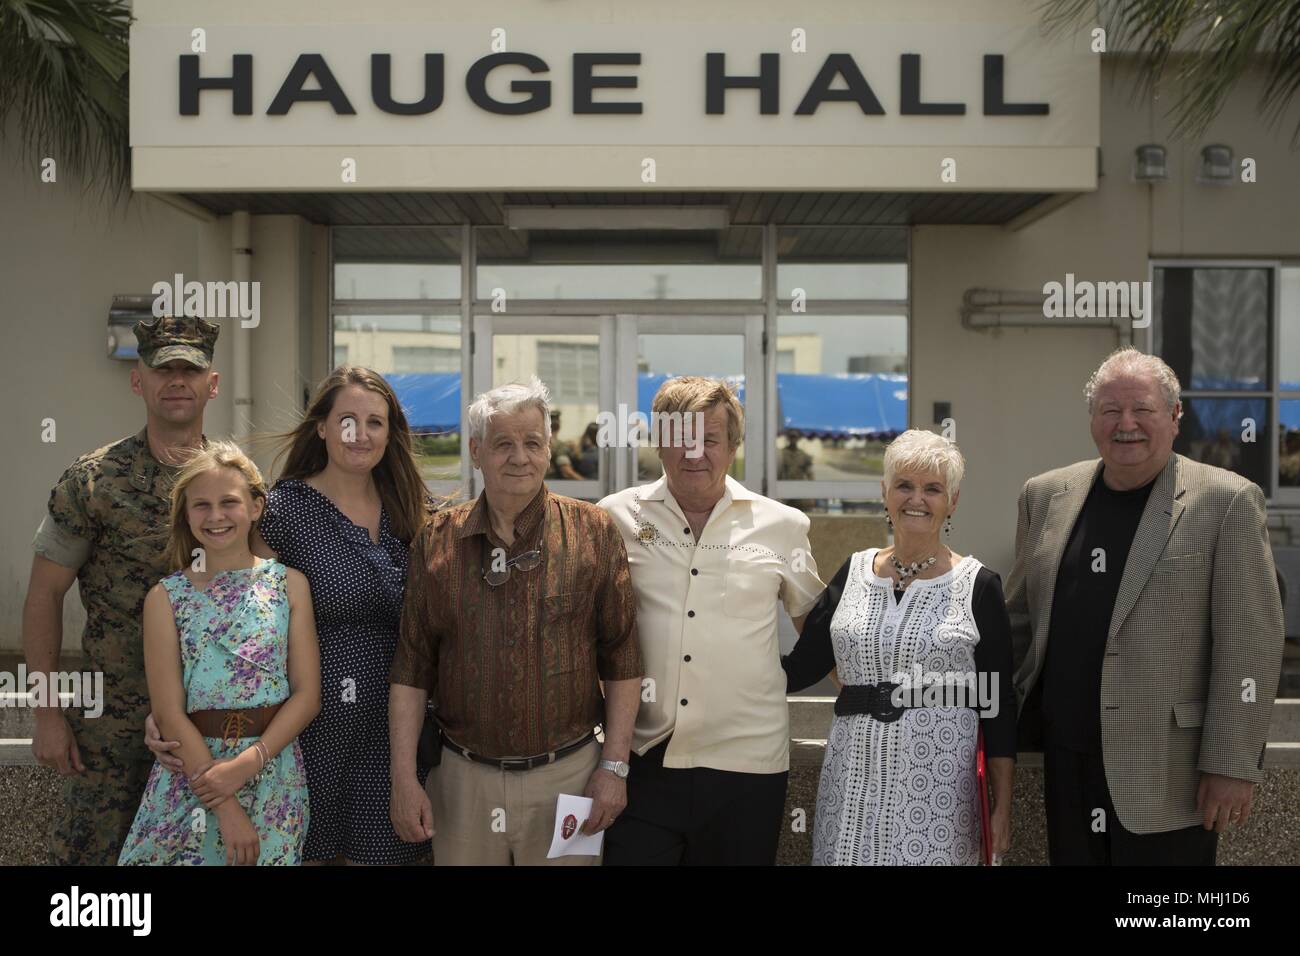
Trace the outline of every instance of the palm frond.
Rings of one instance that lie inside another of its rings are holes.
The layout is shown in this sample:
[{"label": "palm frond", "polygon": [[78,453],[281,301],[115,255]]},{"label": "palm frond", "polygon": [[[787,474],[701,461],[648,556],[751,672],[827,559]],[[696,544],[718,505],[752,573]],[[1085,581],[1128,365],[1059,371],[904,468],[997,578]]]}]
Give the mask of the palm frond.
[{"label": "palm frond", "polygon": [[[1139,60],[1137,92],[1150,97],[1167,84],[1178,92],[1167,112],[1175,136],[1199,137],[1221,111],[1228,95],[1249,70],[1261,68],[1266,76],[1257,106],[1262,117],[1270,126],[1282,122],[1300,87],[1300,0],[1058,0],[1044,0],[1040,5],[1043,26],[1050,32],[1073,30],[1086,21],[1106,26],[1108,49],[1132,52]],[[1297,117],[1291,140],[1293,148],[1300,147],[1300,121]]]},{"label": "palm frond", "polygon": [[123,0],[0,0],[0,136],[4,136],[11,117],[16,117],[18,134],[25,154],[36,162],[45,157],[55,158],[61,175],[71,173],[116,200],[129,188],[128,74],[130,9]]}]

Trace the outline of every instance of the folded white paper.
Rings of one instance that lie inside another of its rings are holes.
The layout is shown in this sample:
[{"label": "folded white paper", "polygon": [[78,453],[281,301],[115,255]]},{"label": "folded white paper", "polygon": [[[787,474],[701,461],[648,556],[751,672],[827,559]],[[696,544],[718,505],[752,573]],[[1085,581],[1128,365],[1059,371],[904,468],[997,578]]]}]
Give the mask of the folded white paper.
[{"label": "folded white paper", "polygon": [[593,802],[591,798],[560,793],[557,802],[556,817],[552,843],[548,855],[548,859],[571,855],[600,855],[603,844],[603,831],[592,836],[582,833],[580,828],[591,813]]}]

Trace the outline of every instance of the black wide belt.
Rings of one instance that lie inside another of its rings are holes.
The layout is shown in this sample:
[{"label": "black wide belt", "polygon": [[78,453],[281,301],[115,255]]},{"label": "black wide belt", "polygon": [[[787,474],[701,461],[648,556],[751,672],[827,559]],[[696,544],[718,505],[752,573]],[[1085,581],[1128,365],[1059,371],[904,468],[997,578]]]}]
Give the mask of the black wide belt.
[{"label": "black wide belt", "polygon": [[529,757],[517,758],[496,758],[472,752],[456,743],[443,732],[442,739],[445,747],[470,760],[509,771],[525,771],[554,762],[585,747],[596,736],[594,730],[580,739],[550,752]]},{"label": "black wide belt", "polygon": [[897,721],[908,707],[895,705],[891,699],[892,692],[901,685],[894,683],[883,682],[871,685],[843,685],[834,705],[834,713],[838,716],[847,716],[865,714],[885,723]]}]

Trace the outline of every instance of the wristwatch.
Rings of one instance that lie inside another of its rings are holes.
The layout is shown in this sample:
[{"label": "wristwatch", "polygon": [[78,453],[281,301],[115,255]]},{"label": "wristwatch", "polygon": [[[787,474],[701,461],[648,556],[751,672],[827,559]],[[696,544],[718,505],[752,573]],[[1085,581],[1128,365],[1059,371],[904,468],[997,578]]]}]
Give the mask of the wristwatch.
[{"label": "wristwatch", "polygon": [[629,763],[622,761],[613,761],[603,759],[599,761],[598,768],[604,770],[611,772],[621,779],[627,779],[630,769]]}]

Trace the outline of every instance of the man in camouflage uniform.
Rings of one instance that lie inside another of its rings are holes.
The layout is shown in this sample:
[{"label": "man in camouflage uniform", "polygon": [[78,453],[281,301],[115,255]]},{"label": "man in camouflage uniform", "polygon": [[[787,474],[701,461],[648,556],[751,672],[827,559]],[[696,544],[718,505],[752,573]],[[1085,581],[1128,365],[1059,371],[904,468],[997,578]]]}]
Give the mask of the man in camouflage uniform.
[{"label": "man in camouflage uniform", "polygon": [[550,418],[551,429],[549,465],[545,474],[545,479],[557,479],[582,480],[583,476],[574,469],[571,449],[568,443],[559,438],[559,433],[561,426],[561,412],[552,410]]},{"label": "man in camouflage uniform", "polygon": [[[780,452],[778,463],[778,480],[814,480],[813,459],[798,447],[799,433],[795,430],[789,430],[785,433],[788,443]],[[790,506],[806,512],[812,510],[816,505],[816,501],[809,499],[786,500]]]},{"label": "man in camouflage uniform", "polygon": [[219,327],[202,319],[163,317],[135,325],[140,358],[131,374],[131,388],[146,403],[147,423],[140,432],[78,458],[51,491],[48,509],[33,542],[35,553],[24,613],[24,646],[29,673],[58,671],[64,596],[76,578],[87,618],[82,638],[85,670],[103,673],[103,713],[89,720],[82,709],[37,708],[33,750],[38,762],[63,774],[64,809],[56,816],[50,837],[51,864],[114,865],[141,799],[153,758],[143,744],[142,727],[150,708],[143,658],[142,608],[146,592],[170,571],[165,554],[169,534],[171,486],[190,449],[203,445],[202,421],[205,404],[217,394],[218,374],[210,368]]}]

